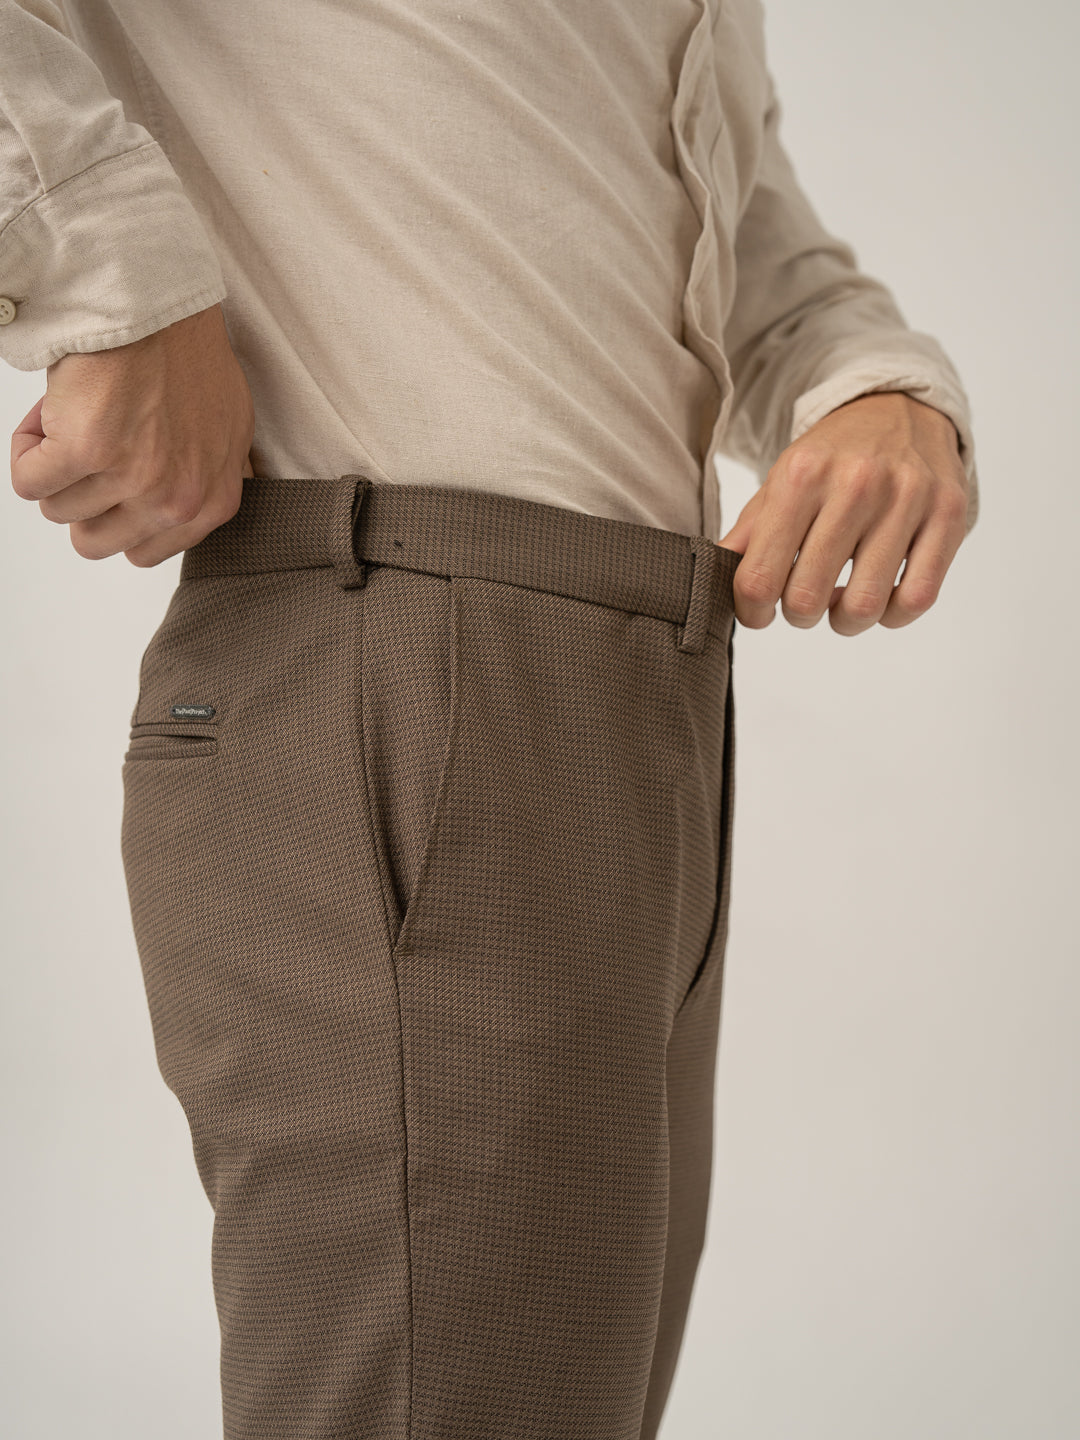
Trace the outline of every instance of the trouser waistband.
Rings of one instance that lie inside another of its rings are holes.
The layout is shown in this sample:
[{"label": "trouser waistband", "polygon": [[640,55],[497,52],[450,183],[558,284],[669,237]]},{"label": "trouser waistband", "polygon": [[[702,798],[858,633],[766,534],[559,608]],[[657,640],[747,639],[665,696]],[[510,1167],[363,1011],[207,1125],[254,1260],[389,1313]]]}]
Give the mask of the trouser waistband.
[{"label": "trouser waistband", "polygon": [[727,638],[733,622],[732,580],[742,554],[717,545],[705,535],[690,535],[586,513],[501,493],[437,484],[376,482],[361,473],[330,479],[247,477],[237,514],[184,553],[179,579],[333,566],[338,583],[349,589],[363,586],[369,564],[448,576],[475,577],[540,590],[678,623],[680,650],[703,650],[708,633]]}]

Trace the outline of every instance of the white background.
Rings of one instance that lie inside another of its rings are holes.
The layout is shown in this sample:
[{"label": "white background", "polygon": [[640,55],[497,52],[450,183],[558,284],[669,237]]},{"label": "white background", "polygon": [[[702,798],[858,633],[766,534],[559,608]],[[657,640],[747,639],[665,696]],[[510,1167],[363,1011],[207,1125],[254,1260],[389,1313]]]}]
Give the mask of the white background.
[{"label": "white background", "polygon": [[[1080,952],[1075,919],[1077,780],[1078,294],[1076,8],[1064,0],[767,1],[769,54],[784,105],[783,137],[818,213],[893,291],[908,323],[942,341],[971,395],[983,509],[932,610],[908,627],[847,637],[787,624],[735,631],[737,772],[732,910],[718,1068],[715,1165],[708,1242],[661,1440],[1075,1440],[1080,1433]],[[195,1171],[185,1117],[158,1074],[119,854],[120,768],[141,654],[177,582],[180,556],[152,570],[79,558],[67,534],[8,488],[0,497],[0,576],[5,617],[3,886],[8,946],[3,1014],[6,1433],[17,1439],[201,1440],[221,1434],[217,1326],[208,1271],[212,1213]],[[7,436],[45,389],[45,374],[0,370],[0,425]],[[721,464],[725,530],[754,490],[749,471]]]}]

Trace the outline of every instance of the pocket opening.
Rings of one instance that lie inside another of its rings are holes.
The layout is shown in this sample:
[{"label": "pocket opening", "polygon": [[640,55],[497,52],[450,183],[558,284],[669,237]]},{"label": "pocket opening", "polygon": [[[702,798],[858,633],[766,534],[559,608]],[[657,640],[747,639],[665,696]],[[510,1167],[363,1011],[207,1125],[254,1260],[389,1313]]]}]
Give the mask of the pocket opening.
[{"label": "pocket opening", "polygon": [[215,730],[205,724],[171,724],[167,722],[147,722],[131,727],[125,760],[169,759],[189,759],[207,757],[218,754],[219,738]]},{"label": "pocket opening", "polygon": [[[406,593],[414,584],[403,570],[388,589],[387,609],[364,610],[360,643],[360,743],[366,803],[383,893],[388,942],[392,955],[406,952],[416,912],[423,900],[455,756],[460,707],[458,663],[461,595],[454,577],[439,577],[447,589],[446,613],[440,620],[439,648],[430,648],[421,635],[422,625],[432,623],[427,601],[414,610]],[[403,678],[400,690],[394,675],[411,671],[414,678]],[[425,575],[421,583],[426,587],[436,578]]]}]

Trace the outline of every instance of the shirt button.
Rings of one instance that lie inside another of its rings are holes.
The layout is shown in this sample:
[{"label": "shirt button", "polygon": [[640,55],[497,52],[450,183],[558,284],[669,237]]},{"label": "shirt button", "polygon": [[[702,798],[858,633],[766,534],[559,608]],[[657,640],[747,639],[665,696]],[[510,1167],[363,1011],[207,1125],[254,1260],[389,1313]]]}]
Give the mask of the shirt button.
[{"label": "shirt button", "polygon": [[16,305],[11,299],[5,296],[0,296],[0,325],[5,325],[10,323],[16,317]]}]

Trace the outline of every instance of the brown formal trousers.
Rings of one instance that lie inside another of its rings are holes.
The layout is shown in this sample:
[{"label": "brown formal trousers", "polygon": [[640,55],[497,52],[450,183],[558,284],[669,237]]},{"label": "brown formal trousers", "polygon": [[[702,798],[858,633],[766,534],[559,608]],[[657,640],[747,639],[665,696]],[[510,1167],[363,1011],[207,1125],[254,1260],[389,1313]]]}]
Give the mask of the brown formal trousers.
[{"label": "brown formal trousers", "polygon": [[225,1440],[653,1440],[670,1390],[704,1238],[712,1162],[714,1080],[730,888],[734,761],[732,580],[741,555],[696,537],[475,489],[377,483],[354,473],[333,480],[248,478],[238,514],[184,554],[178,586],[144,654],[123,775],[122,855],[159,1067],[189,1121],[196,1166],[214,1211],[211,1269],[220,1330]]}]

